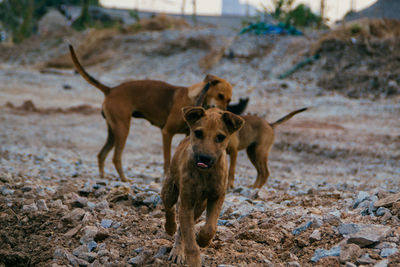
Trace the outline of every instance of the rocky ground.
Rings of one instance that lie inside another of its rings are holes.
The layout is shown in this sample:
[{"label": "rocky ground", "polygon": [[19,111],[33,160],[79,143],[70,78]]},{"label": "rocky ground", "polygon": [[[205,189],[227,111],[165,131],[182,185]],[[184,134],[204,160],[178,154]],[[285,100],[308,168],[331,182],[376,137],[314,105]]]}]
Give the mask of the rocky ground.
[{"label": "rocky ground", "polygon": [[[178,84],[193,84],[210,72],[231,81],[234,86],[234,98],[250,96],[249,111],[273,121],[293,110],[305,106],[311,109],[277,128],[275,142],[269,161],[271,177],[261,190],[249,189],[257,173],[244,152],[240,151],[234,190],[228,192],[218,224],[218,231],[210,247],[201,250],[204,266],[399,266],[400,262],[400,153],[399,94],[379,96],[375,92],[370,96],[364,93],[355,98],[337,91],[327,90],[319,84],[318,62],[283,81],[275,78],[306,56],[316,37],[237,37],[233,31],[213,29],[114,34],[99,40],[91,53],[104,59],[95,62],[88,70],[106,84],[116,84],[126,79],[155,78]],[[51,68],[47,62],[61,58],[66,51],[65,38],[78,47],[87,33],[72,33],[66,36],[38,40],[2,50],[0,72],[0,266],[166,266],[174,237],[167,236],[163,228],[164,216],[159,195],[162,181],[161,135],[159,130],[143,120],[134,120],[123,157],[125,172],[130,179],[129,183],[120,183],[109,159],[106,164],[107,179],[98,178],[96,155],[106,139],[106,128],[100,113],[102,93],[86,83],[70,69],[62,70]],[[204,70],[203,59],[215,52],[215,46],[225,48],[221,59]],[[183,136],[175,136],[175,146]]]}]

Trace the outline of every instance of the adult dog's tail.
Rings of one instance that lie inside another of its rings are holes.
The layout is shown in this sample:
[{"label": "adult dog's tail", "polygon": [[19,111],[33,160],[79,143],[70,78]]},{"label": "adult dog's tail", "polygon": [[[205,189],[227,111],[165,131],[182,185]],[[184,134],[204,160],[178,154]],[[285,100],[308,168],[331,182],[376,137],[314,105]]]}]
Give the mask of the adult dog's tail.
[{"label": "adult dog's tail", "polygon": [[309,108],[301,108],[303,109],[299,109],[292,112],[283,117],[276,121],[270,124],[273,128],[276,126],[285,122],[292,118],[293,116],[299,113],[306,111]]},{"label": "adult dog's tail", "polygon": [[111,88],[101,83],[87,73],[82,66],[78,60],[72,45],[69,45],[69,48],[72,60],[76,68],[79,73],[87,82],[101,90],[106,96],[109,92],[110,92]]}]

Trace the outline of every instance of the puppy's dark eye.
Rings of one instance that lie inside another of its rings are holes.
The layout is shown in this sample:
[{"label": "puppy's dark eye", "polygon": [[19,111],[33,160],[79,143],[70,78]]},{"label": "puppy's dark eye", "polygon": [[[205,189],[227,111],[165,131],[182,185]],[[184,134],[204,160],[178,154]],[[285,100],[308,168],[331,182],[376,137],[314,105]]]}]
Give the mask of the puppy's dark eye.
[{"label": "puppy's dark eye", "polygon": [[201,130],[198,130],[194,131],[194,133],[195,137],[199,139],[203,139],[203,132]]},{"label": "puppy's dark eye", "polygon": [[222,94],[218,94],[218,99],[223,100],[224,100],[224,95]]},{"label": "puppy's dark eye", "polygon": [[223,134],[218,134],[216,137],[216,142],[220,143],[224,141],[226,137],[227,136],[221,135]]}]

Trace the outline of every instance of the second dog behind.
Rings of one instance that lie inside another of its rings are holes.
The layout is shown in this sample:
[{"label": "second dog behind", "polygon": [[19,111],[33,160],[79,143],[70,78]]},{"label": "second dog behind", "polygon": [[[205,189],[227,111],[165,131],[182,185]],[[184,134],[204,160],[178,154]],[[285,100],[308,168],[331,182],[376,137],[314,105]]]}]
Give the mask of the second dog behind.
[{"label": "second dog behind", "polygon": [[268,156],[274,140],[274,128],[280,124],[285,122],[297,114],[307,110],[307,108],[301,108],[303,109],[296,110],[290,113],[273,123],[269,123],[264,119],[254,115],[245,115],[241,117],[246,121],[244,125],[237,134],[233,135],[231,139],[227,150],[230,157],[230,164],[228,188],[234,188],[234,179],[237,154],[239,150],[247,149],[246,150],[248,157],[257,170],[257,177],[255,182],[252,187],[256,188],[260,188],[265,184],[270,173],[268,167]]},{"label": "second dog behind", "polygon": [[[232,113],[214,108],[206,110],[200,107],[187,107],[183,109],[185,119],[190,129],[190,136],[185,138],[179,145],[172,160],[169,172],[164,182],[161,194],[166,214],[165,230],[168,234],[173,235],[177,227],[175,220],[175,205],[179,199],[179,228],[175,238],[175,243],[169,258],[176,263],[183,264],[185,257],[188,266],[201,266],[200,247],[207,247],[216,233],[217,222],[224,199],[227,187],[228,165],[226,157],[226,150],[230,137],[241,128],[244,122],[242,118]],[[194,224],[206,208],[206,222],[201,228],[196,238],[194,231]]]}]

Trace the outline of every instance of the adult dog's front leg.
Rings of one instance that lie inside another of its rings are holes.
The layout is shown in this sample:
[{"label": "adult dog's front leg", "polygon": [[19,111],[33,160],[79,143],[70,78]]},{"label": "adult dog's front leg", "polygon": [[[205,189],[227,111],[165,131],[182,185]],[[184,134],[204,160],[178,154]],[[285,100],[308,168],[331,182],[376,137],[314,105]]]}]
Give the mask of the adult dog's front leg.
[{"label": "adult dog's front leg", "polygon": [[180,227],[184,245],[184,250],[187,264],[192,267],[193,266],[197,267],[201,266],[200,250],[197,244],[195,239],[194,226],[194,208],[187,205],[187,203],[181,203],[179,214]]},{"label": "adult dog's front leg", "polygon": [[198,245],[202,247],[207,247],[210,243],[216,232],[217,222],[224,200],[224,195],[223,195],[218,198],[214,200],[208,200],[207,205],[206,223],[202,226],[199,233],[198,232],[197,241]]},{"label": "adult dog's front leg", "polygon": [[162,135],[163,147],[164,165],[164,174],[165,176],[168,172],[170,164],[171,158],[171,145],[173,137],[173,133],[172,135],[166,128],[162,129]]},{"label": "adult dog's front leg", "polygon": [[230,161],[229,171],[228,178],[228,188],[233,189],[234,187],[234,182],[235,170],[237,158],[238,151],[235,149],[233,149],[229,151]]},{"label": "adult dog's front leg", "polygon": [[230,158],[230,163],[228,177],[228,188],[233,189],[234,185],[234,180],[236,163],[237,159],[238,152],[239,140],[237,135],[235,135],[230,138],[228,146],[226,150]]}]

